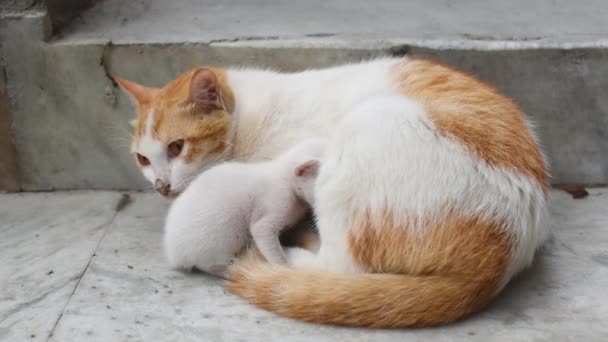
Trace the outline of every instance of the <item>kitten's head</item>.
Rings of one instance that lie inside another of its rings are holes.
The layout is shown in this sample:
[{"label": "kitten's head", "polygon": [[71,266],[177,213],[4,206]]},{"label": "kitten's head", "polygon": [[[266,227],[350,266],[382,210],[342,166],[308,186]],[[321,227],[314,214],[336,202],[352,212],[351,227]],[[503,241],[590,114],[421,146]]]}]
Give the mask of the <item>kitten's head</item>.
[{"label": "kitten's head", "polygon": [[234,104],[234,97],[227,84],[225,71],[216,69],[197,68],[183,74],[162,88],[150,88],[116,77],[112,77],[134,102],[137,110],[137,118],[132,122],[133,132],[131,151],[135,158],[136,162],[146,179],[152,183],[157,191],[164,196],[174,196],[183,190],[202,168],[226,157],[230,153],[228,140],[231,128],[231,114]]}]

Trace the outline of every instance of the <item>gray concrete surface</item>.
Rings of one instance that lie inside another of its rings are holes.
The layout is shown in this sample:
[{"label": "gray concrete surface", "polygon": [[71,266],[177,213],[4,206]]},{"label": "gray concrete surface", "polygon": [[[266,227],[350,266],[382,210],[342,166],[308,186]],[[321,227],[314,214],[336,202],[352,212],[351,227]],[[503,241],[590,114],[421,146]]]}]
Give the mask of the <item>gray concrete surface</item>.
[{"label": "gray concrete surface", "polygon": [[137,0],[133,1],[107,0],[97,4],[64,32],[67,41],[105,43],[108,39],[118,44],[133,43],[163,43],[246,41],[298,40],[305,44],[315,41],[343,41],[349,48],[352,42],[376,44],[383,41],[417,42],[422,40],[502,41],[566,44],[608,44],[608,29],[605,24],[608,8],[604,0],[588,0],[580,2],[565,0],[515,0],[511,1],[491,0],[484,1],[472,0],[401,1],[397,0],[365,1],[333,0],[287,1],[257,0],[251,1],[233,0],[223,1],[203,0],[168,1],[158,0]]},{"label": "gray concrete surface", "polygon": [[608,203],[608,188],[591,189],[588,198],[576,200],[566,193],[557,190],[551,193],[550,210],[553,238],[541,251],[534,266],[515,280],[495,302],[482,312],[462,321],[443,327],[415,330],[378,330],[354,329],[308,324],[280,317],[251,306],[225,291],[221,281],[202,274],[187,274],[167,268],[160,247],[163,217],[168,203],[154,194],[131,194],[127,197],[120,193],[106,192],[61,192],[49,194],[24,194],[0,195],[0,286],[3,290],[0,302],[0,341],[265,341],[417,341],[425,339],[437,341],[599,341],[605,341],[608,331],[605,320],[608,315],[608,293],[604,290],[608,279],[608,217],[605,213]]},{"label": "gray concrete surface", "polygon": [[573,2],[564,0],[512,1],[409,1],[351,2],[339,0],[301,2],[247,1],[129,1],[108,0],[99,2],[57,35],[49,37],[49,20],[44,12],[28,12],[0,22],[0,41],[4,41],[0,60],[6,72],[13,120],[12,125],[23,189],[30,190],[71,189],[144,189],[146,185],[127,152],[129,136],[128,122],[133,114],[128,101],[105,75],[109,72],[146,84],[160,86],[186,69],[199,64],[270,67],[287,71],[335,65],[383,55],[411,54],[432,57],[476,74],[518,101],[536,124],[551,164],[554,183],[608,183],[608,79],[608,26],[603,24],[608,12],[608,3],[600,0]]},{"label": "gray concrete surface", "polygon": [[57,32],[72,21],[72,19],[78,15],[84,10],[92,5],[97,0],[45,0],[45,4],[48,10],[51,21],[52,21],[55,32]]},{"label": "gray concrete surface", "polygon": [[14,12],[21,11],[25,10],[35,5],[36,1],[37,0],[3,0],[0,4],[0,11]]},{"label": "gray concrete surface", "polygon": [[17,168],[16,153],[13,141],[11,125],[12,119],[9,110],[9,98],[6,90],[4,78],[0,78],[0,192],[8,192],[20,190],[19,177],[19,172]]},{"label": "gray concrete surface", "polygon": [[45,341],[53,330],[67,303],[88,267],[92,256],[116,214],[114,208],[121,194],[98,192],[94,194],[88,193],[20,195],[0,195],[0,259],[2,263],[0,269],[0,341]]}]

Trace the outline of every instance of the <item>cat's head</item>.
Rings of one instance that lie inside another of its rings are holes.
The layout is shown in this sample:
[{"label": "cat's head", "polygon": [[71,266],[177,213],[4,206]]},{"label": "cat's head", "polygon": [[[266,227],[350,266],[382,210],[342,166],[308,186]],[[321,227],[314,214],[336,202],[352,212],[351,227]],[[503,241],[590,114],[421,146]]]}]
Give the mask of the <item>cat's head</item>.
[{"label": "cat's head", "polygon": [[181,192],[200,171],[204,167],[225,157],[229,154],[231,122],[231,115],[234,105],[234,97],[227,83],[225,71],[216,69],[197,68],[181,75],[162,88],[150,88],[116,77],[112,77],[134,102],[138,116],[132,121],[133,137],[130,148],[137,164],[146,179],[152,183],[157,191],[164,196],[173,196]]}]

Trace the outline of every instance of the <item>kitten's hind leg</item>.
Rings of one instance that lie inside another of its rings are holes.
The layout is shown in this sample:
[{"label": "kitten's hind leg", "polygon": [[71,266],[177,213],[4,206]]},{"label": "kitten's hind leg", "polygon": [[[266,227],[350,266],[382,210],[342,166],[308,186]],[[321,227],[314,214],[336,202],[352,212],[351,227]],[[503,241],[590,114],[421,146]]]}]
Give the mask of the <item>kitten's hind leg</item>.
[{"label": "kitten's hind leg", "polygon": [[285,254],[280,243],[279,238],[280,233],[284,225],[282,220],[270,216],[268,217],[264,217],[252,225],[250,229],[253,239],[259,251],[269,263],[284,264],[286,260]]}]

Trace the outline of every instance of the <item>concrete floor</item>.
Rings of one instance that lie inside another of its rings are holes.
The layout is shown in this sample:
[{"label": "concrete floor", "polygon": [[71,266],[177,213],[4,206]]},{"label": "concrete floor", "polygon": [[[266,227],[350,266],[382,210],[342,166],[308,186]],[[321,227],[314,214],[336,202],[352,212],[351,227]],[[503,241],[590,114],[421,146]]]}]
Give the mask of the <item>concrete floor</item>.
[{"label": "concrete floor", "polygon": [[553,191],[551,195],[551,220],[555,236],[541,252],[535,266],[516,280],[487,310],[470,318],[445,327],[419,330],[380,330],[352,329],[307,324],[276,316],[248,305],[224,290],[221,281],[199,274],[186,274],[167,268],[160,247],[162,221],[168,203],[154,194],[124,194],[115,192],[72,192],[0,195],[0,282],[2,290],[0,300],[0,341],[302,341],[306,340],[323,341],[415,341],[424,338],[448,341],[603,341],[608,335],[608,293],[605,289],[608,282],[608,188],[591,189],[588,198],[574,200],[568,193]]}]

